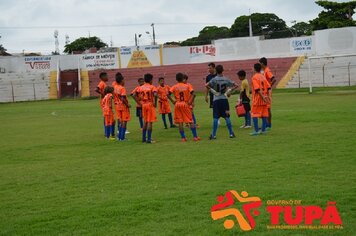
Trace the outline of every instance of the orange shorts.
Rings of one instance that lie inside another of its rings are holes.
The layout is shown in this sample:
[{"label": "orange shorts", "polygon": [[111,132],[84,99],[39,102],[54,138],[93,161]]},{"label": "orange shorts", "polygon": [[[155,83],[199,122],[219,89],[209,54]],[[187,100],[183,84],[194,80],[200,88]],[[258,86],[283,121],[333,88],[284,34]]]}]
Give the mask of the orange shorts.
[{"label": "orange shorts", "polygon": [[123,108],[125,109],[117,110],[116,109],[117,119],[121,122],[130,121],[130,112],[129,108]]},{"label": "orange shorts", "polygon": [[162,114],[166,114],[171,113],[171,110],[170,105],[168,101],[169,100],[164,100],[166,101],[159,101],[158,103],[159,109],[159,113]]},{"label": "orange shorts", "polygon": [[259,106],[254,106],[253,104],[251,111],[251,116],[255,118],[257,118],[268,117],[269,115],[267,105]]},{"label": "orange shorts", "polygon": [[174,123],[178,124],[179,123],[191,123],[193,122],[192,115],[192,111],[188,104],[184,102],[178,102],[175,104],[174,113]]},{"label": "orange shorts", "polygon": [[155,108],[152,103],[145,103],[143,104],[142,105],[142,116],[145,123],[155,122],[157,121],[156,112]]},{"label": "orange shorts", "polygon": [[115,121],[114,118],[114,114],[112,113],[108,115],[106,115],[104,116],[105,122],[105,126],[109,126],[113,125]]}]

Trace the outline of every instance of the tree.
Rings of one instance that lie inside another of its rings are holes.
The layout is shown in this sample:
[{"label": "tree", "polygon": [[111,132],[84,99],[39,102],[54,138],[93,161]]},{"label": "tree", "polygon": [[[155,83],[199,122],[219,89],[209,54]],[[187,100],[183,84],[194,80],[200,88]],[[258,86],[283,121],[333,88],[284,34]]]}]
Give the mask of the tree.
[{"label": "tree", "polygon": [[298,36],[311,35],[312,33],[311,25],[305,22],[299,22],[295,24],[290,28],[293,33],[294,36]]},{"label": "tree", "polygon": [[101,47],[105,47],[109,46],[105,43],[101,41],[101,39],[95,36],[93,37],[87,37],[89,38],[82,37],[77,39],[71,43],[66,45],[65,44],[65,48],[64,52],[68,53],[72,53],[74,51],[84,51],[90,48],[94,47],[98,49],[103,48]]},{"label": "tree", "polygon": [[4,48],[2,44],[0,44],[0,53],[6,52],[7,50],[8,49]]},{"label": "tree", "polygon": [[212,40],[220,39],[222,38],[226,38],[230,36],[230,32],[228,27],[209,26],[205,26],[199,33],[198,37],[189,38],[181,43],[181,46],[192,46],[197,45],[210,44]]},{"label": "tree", "polygon": [[316,1],[316,5],[317,4],[325,9],[320,13],[319,13],[318,17],[310,21],[310,23],[312,30],[318,30],[332,28],[336,28],[350,26],[356,26],[356,24],[352,17],[355,12],[356,5],[356,1],[344,2],[340,3],[336,2],[324,1]]},{"label": "tree", "polygon": [[[251,16],[252,27],[254,36],[258,36],[263,35],[267,38],[281,38],[288,37],[292,36],[292,32],[288,28],[284,20],[280,19],[279,17],[274,14],[270,13],[252,13]],[[236,18],[234,23],[231,27],[230,32],[231,36],[236,37],[244,37],[249,36],[249,20],[250,16],[244,15]]]}]

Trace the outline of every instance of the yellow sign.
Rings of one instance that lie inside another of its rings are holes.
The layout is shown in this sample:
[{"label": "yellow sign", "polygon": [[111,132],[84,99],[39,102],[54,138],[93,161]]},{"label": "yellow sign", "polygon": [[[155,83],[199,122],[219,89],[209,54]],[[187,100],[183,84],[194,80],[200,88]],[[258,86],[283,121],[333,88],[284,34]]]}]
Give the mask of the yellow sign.
[{"label": "yellow sign", "polygon": [[127,68],[137,68],[148,67],[152,67],[152,65],[151,63],[146,56],[143,51],[133,51],[132,55],[128,64]]}]

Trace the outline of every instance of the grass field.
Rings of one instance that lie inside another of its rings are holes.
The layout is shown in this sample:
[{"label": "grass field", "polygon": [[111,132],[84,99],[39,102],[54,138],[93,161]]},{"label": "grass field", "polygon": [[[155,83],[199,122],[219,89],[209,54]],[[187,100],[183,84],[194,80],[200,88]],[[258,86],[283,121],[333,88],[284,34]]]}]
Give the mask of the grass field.
[{"label": "grass field", "polygon": [[[130,142],[111,142],[103,139],[102,120],[97,100],[53,101],[29,102],[10,104],[0,104],[0,235],[7,235],[227,235],[243,234],[238,226],[230,230],[223,229],[223,220],[212,221],[209,208],[217,203],[215,198],[229,190],[248,191],[251,196],[259,196],[263,202],[259,216],[255,218],[257,227],[248,235],[356,235],[356,88],[352,87],[327,90],[318,89],[316,93],[309,95],[303,90],[283,90],[274,92],[273,129],[266,135],[255,137],[247,135],[251,131],[238,129],[242,122],[234,113],[232,119],[237,138],[229,140],[224,121],[218,130],[218,140],[208,141],[212,123],[211,112],[203,100],[203,96],[198,96],[195,112],[200,126],[198,132],[202,140],[198,143],[191,141],[191,132],[186,131],[189,141],[181,144],[177,129],[164,130],[161,120],[154,124],[153,137],[158,143],[152,144],[141,144],[137,118],[133,118],[128,125]],[[303,205],[320,205],[324,210],[328,201],[335,201],[345,229],[339,230],[267,230],[269,215],[265,210],[267,200],[284,200],[301,199]]]}]

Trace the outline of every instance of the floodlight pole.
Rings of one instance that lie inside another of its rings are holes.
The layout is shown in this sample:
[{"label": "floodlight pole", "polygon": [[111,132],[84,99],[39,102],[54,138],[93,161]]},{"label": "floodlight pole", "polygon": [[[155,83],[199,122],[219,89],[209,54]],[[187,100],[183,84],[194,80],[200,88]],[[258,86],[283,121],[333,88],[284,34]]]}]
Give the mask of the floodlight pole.
[{"label": "floodlight pole", "polygon": [[156,45],[155,36],[155,32],[154,23],[151,24],[153,31],[152,35],[153,37],[153,45]]}]

